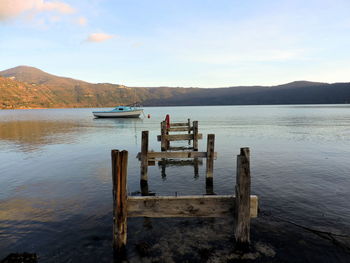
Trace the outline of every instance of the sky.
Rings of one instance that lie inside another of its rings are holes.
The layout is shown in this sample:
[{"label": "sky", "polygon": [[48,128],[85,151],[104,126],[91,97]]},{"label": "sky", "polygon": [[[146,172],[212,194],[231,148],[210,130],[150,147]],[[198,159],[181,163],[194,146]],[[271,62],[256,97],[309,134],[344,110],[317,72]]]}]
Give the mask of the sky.
[{"label": "sky", "polygon": [[0,70],[22,65],[33,66],[55,75],[70,77],[96,83],[106,82],[132,86],[202,87],[206,88],[245,85],[276,85],[298,80],[304,80],[324,82],[350,82],[350,0],[197,0],[64,0],[60,1],[28,0],[0,0]]}]

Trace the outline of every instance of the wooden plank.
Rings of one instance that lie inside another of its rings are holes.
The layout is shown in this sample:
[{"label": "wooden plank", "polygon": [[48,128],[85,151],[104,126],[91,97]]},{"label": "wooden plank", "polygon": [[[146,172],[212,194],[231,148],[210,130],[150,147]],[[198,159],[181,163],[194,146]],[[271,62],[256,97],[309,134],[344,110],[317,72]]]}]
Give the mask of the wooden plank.
[{"label": "wooden plank", "polygon": [[147,181],[148,179],[148,159],[153,159],[148,156],[148,141],[149,135],[148,131],[142,131],[142,135],[141,156],[141,165],[140,170],[141,180],[143,181]]},{"label": "wooden plank", "polygon": [[187,126],[188,126],[188,123],[170,123],[170,127]]},{"label": "wooden plank", "polygon": [[234,227],[235,237],[237,246],[245,248],[249,248],[250,238],[250,194],[251,188],[250,165],[250,153],[249,148],[241,148],[240,155],[237,156],[237,164],[236,185],[235,190],[237,198],[236,199],[235,225]]},{"label": "wooden plank", "polygon": [[178,151],[189,150],[193,150],[193,147],[169,147],[169,149],[167,150],[174,151]]},{"label": "wooden plank", "polygon": [[[192,134],[177,134],[175,135],[165,135],[164,138],[165,140],[170,141],[177,141],[188,140],[192,140],[194,139],[194,135]],[[157,137],[158,142],[159,141],[161,141],[163,136],[159,135]],[[198,139],[202,139],[202,134],[198,134]]]},{"label": "wooden plank", "polygon": [[192,130],[192,127],[175,127],[173,128],[169,128],[168,131],[171,132],[176,132],[185,131],[187,132]]},{"label": "wooden plank", "polygon": [[[213,195],[209,196],[180,196],[176,197],[170,196],[162,196],[156,197],[152,196],[142,197],[128,197],[128,204],[127,208],[129,217],[155,217],[159,218],[176,217],[218,217],[233,216],[235,209],[235,197],[231,195]],[[258,201],[257,196],[250,196],[252,211],[251,216],[256,218],[258,206]]]},{"label": "wooden plank", "polygon": [[193,145],[194,151],[198,151],[198,141],[199,137],[198,130],[198,121],[193,121]]},{"label": "wooden plank", "polygon": [[116,253],[120,254],[124,253],[127,240],[127,172],[128,152],[124,151],[112,150],[112,167],[113,189],[113,247]]},{"label": "wooden plank", "polygon": [[160,161],[158,161],[158,166],[164,166],[162,165],[169,166],[197,166],[197,170],[198,168],[198,166],[203,164],[202,160],[197,159],[199,158],[195,158],[192,160],[187,160],[189,159],[184,160],[168,159],[163,159]]},{"label": "wooden plank", "polygon": [[[151,159],[170,158],[182,158],[186,159],[187,158],[206,158],[207,156],[207,152],[187,152],[183,151],[185,152],[148,152],[147,156]],[[215,153],[214,151],[214,159],[216,159],[217,155],[216,151]]]},{"label": "wooden plank", "polygon": [[208,134],[207,139],[207,151],[206,170],[206,178],[212,178],[213,176],[214,157],[214,152],[215,138],[215,134]]},{"label": "wooden plank", "polygon": [[[152,159],[171,158],[177,159],[184,158],[184,159],[189,158],[205,158],[207,157],[207,153],[205,152],[189,152],[186,151],[182,152],[148,152],[148,159]],[[139,160],[141,160],[141,153],[139,152],[136,157]],[[214,152],[214,161],[217,157],[217,152]]]}]

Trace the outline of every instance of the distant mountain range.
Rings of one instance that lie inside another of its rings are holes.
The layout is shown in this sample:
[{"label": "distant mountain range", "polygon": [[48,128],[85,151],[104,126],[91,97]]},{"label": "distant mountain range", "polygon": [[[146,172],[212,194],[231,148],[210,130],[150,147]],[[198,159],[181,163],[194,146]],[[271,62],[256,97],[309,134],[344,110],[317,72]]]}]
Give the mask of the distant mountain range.
[{"label": "distant mountain range", "polygon": [[56,108],[79,107],[111,107],[121,104],[130,104],[137,101],[146,106],[167,106],[190,105],[253,105],[276,104],[329,104],[350,103],[350,83],[336,83],[332,84],[306,81],[297,81],[282,85],[272,86],[240,86],[224,88],[212,88],[208,89],[202,88],[140,87],[127,87],[122,85],[106,83],[94,84],[69,78],[52,75],[34,67],[19,66],[0,72],[0,108],[4,109],[23,108]]}]

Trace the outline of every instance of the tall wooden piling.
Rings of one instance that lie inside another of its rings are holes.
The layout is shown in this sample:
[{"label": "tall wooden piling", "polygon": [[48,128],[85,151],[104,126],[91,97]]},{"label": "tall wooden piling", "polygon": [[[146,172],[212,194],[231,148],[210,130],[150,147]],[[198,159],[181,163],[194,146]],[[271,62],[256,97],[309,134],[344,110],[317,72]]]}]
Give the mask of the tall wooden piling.
[{"label": "tall wooden piling", "polygon": [[206,193],[207,195],[211,195],[214,194],[213,187],[213,175],[214,155],[214,149],[215,135],[213,134],[208,134],[207,141],[207,151],[206,170]]},{"label": "tall wooden piling", "polygon": [[149,132],[147,131],[142,131],[141,154],[141,178],[140,183],[141,187],[141,191],[142,195],[148,195],[148,146]]},{"label": "tall wooden piling", "polygon": [[[166,123],[166,127],[165,134],[168,135],[169,135],[170,127],[170,116],[168,120]],[[170,140],[168,139],[167,138],[165,142],[166,146],[166,147],[167,152],[170,148]]]},{"label": "tall wooden piling", "polygon": [[198,121],[193,121],[193,149],[194,151],[198,151],[198,138],[199,140],[198,131]]},{"label": "tall wooden piling", "polygon": [[241,148],[240,153],[237,157],[237,166],[236,183],[235,192],[236,196],[235,203],[236,201],[235,208],[236,208],[235,215],[235,227],[234,225],[235,238],[238,249],[239,248],[247,249],[249,247],[250,239],[250,190],[251,185],[250,164],[250,152],[249,148]]},{"label": "tall wooden piling", "polygon": [[166,151],[167,149],[167,144],[168,146],[166,139],[166,135],[165,137],[167,128],[166,125],[167,127],[166,121],[162,121],[161,124],[161,151]]},{"label": "tall wooden piling", "polygon": [[214,155],[214,148],[215,138],[215,134],[208,134],[207,139],[207,152],[206,171],[206,178],[212,178],[213,176]]},{"label": "tall wooden piling", "polygon": [[124,151],[112,150],[111,154],[112,156],[112,168],[113,190],[113,247],[115,252],[119,255],[124,254],[127,240],[127,174],[128,152]]},{"label": "tall wooden piling", "polygon": [[[188,119],[188,133],[190,136],[191,132],[191,123],[189,117]],[[188,140],[188,145],[192,144],[191,143],[191,140]]]}]

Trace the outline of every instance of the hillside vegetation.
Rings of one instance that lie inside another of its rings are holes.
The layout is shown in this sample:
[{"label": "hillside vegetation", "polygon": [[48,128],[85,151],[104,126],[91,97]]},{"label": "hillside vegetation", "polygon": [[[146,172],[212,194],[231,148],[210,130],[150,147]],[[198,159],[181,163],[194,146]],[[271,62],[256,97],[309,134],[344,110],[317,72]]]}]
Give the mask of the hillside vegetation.
[{"label": "hillside vegetation", "polygon": [[76,107],[111,107],[121,104],[130,104],[136,101],[146,106],[204,105],[237,105],[260,104],[299,104],[350,103],[350,83],[338,83],[332,84],[302,81],[298,81],[282,85],[268,87],[264,86],[243,86],[224,88],[207,89],[199,88],[180,88],[162,87],[148,88],[140,87],[134,88],[116,84],[104,83],[93,84],[79,80],[52,75],[33,67],[21,66],[0,72],[0,108],[4,109],[21,108],[53,108]]}]

